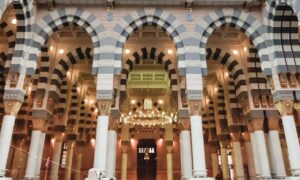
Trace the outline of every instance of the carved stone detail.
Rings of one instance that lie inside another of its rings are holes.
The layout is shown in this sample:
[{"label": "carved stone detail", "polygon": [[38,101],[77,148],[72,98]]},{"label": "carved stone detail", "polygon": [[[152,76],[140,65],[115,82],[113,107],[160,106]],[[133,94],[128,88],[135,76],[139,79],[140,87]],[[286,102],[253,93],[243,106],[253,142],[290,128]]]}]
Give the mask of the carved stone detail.
[{"label": "carved stone detail", "polygon": [[96,102],[98,103],[98,106],[100,111],[100,115],[105,116],[109,116],[112,102],[110,101],[112,100],[104,100]]},{"label": "carved stone detail", "polygon": [[280,82],[282,88],[287,88],[288,80],[286,74],[279,74],[279,78]]},{"label": "carved stone detail", "polygon": [[202,102],[201,101],[191,100],[189,102],[189,106],[190,114],[193,115],[200,115]]},{"label": "carved stone detail", "polygon": [[188,130],[190,125],[190,120],[186,118],[182,119],[180,119],[180,122],[183,128],[183,130]]},{"label": "carved stone detail", "polygon": [[32,123],[33,121],[33,130],[43,130],[45,128],[46,120],[42,119],[33,119]]},{"label": "carved stone detail", "polygon": [[263,129],[263,127],[264,119],[260,118],[262,119],[257,118],[259,119],[252,119],[251,122],[252,127],[254,131],[264,130]]},{"label": "carved stone detail", "polygon": [[19,111],[22,104],[22,103],[16,100],[6,100],[8,101],[4,101],[4,105],[5,109],[4,107],[5,113],[7,115],[11,115],[16,116],[18,112]]},{"label": "carved stone detail", "polygon": [[286,115],[292,115],[293,113],[293,106],[294,102],[290,100],[282,100],[276,103],[276,107],[281,115],[283,116]]},{"label": "carved stone detail", "polygon": [[279,130],[279,122],[278,124],[279,121],[277,117],[270,117],[268,118],[269,128],[271,130]]},{"label": "carved stone detail", "polygon": [[18,82],[19,78],[19,74],[17,73],[11,73],[10,75],[9,73],[10,87],[13,88],[17,87]]}]

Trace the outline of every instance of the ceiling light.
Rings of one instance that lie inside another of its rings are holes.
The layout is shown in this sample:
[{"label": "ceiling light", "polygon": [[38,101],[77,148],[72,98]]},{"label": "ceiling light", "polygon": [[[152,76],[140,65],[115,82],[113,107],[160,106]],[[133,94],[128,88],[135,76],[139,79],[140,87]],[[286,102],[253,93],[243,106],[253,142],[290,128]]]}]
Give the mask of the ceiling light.
[{"label": "ceiling light", "polygon": [[62,50],[61,48],[58,52],[59,54],[63,54],[64,52],[63,48]]},{"label": "ceiling light", "polygon": [[95,102],[92,100],[90,100],[89,103],[92,104]]},{"label": "ceiling light", "polygon": [[244,47],[244,52],[247,52],[248,48],[246,47]]},{"label": "ceiling light", "polygon": [[128,54],[130,53],[130,49],[125,49],[125,53]]},{"label": "ceiling light", "polygon": [[173,50],[172,49],[168,49],[167,52],[169,55],[173,54]]},{"label": "ceiling light", "polygon": [[163,104],[163,100],[159,99],[161,100],[158,100],[159,105],[160,104]]},{"label": "ceiling light", "polygon": [[70,76],[70,71],[67,71],[67,76]]},{"label": "ceiling light", "polygon": [[231,52],[235,55],[238,55],[239,53],[239,51],[235,49],[236,50],[234,50]]},{"label": "ceiling light", "polygon": [[135,104],[136,102],[135,98],[134,100],[133,98],[131,101],[131,104]]},{"label": "ceiling light", "polygon": [[53,46],[50,46],[50,51],[53,51]]},{"label": "ceiling light", "polygon": [[17,23],[17,19],[15,18],[13,18],[11,22],[12,24],[16,25]]}]

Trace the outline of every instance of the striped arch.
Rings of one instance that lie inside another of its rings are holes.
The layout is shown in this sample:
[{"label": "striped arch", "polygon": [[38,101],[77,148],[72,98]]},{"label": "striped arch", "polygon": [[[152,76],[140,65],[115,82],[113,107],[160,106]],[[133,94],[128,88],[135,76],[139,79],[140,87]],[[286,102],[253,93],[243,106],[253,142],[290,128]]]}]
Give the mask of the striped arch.
[{"label": "striped arch", "polygon": [[177,95],[178,87],[178,75],[176,71],[175,66],[170,59],[166,59],[164,53],[162,52],[157,52],[157,49],[152,47],[150,51],[149,50],[148,52],[146,47],[145,47],[141,49],[141,54],[137,53],[139,52],[134,52],[132,55],[133,59],[126,59],[125,63],[121,72],[121,78],[120,83],[121,95],[125,95],[127,82],[128,76],[130,72],[133,68],[133,64],[139,64],[144,60],[150,59],[156,61],[157,64],[161,64],[168,73],[170,79],[172,92],[176,92],[176,96]]},{"label": "striped arch", "polygon": [[48,38],[55,32],[62,28],[71,24],[75,24],[83,28],[90,36],[92,40],[94,48],[93,71],[94,75],[98,73],[98,64],[100,63],[100,59],[103,59],[103,54],[100,53],[101,48],[100,45],[103,38],[103,33],[105,30],[104,26],[99,22],[95,16],[86,11],[76,8],[64,8],[66,9],[61,9],[52,12],[44,17],[39,21],[35,25],[35,35],[34,39],[32,43],[33,49],[32,47],[31,53],[28,60],[26,73],[30,75],[34,73],[37,64],[38,54],[41,48]]},{"label": "striped arch", "polygon": [[267,4],[265,14],[265,20],[268,27],[268,31],[270,38],[271,42],[270,43],[272,51],[273,49],[276,68],[277,73],[300,73],[300,60],[299,56],[300,52],[300,45],[299,40],[298,25],[299,13],[300,7],[297,7],[294,1],[288,0],[270,0],[265,4]]},{"label": "striped arch", "polygon": [[[145,8],[133,12],[123,18],[114,28],[114,34],[115,38],[109,39],[111,40],[104,43],[107,47],[116,47],[116,50],[112,49],[110,53],[109,58],[114,64],[114,72],[110,72],[113,73],[120,74],[121,70],[122,49],[127,39],[135,30],[144,25],[148,24],[152,24],[160,27],[166,31],[172,38],[174,42],[177,49],[178,57],[178,64],[185,64],[185,55],[186,57],[185,48],[185,43],[184,39],[188,33],[184,25],[177,20],[176,17],[160,9],[154,8]],[[185,72],[184,69],[180,69],[181,74]],[[100,68],[107,68],[104,66]]]},{"label": "striped arch", "polygon": [[51,91],[50,89],[50,94],[53,93],[57,95],[59,94],[60,88],[61,90],[63,80],[66,76],[67,71],[71,68],[72,65],[84,60],[92,60],[92,49],[88,47],[87,48],[83,48],[79,47],[72,51],[68,52],[65,57],[61,59],[56,63],[55,68],[52,73],[52,75],[50,81]]},{"label": "striped arch", "polygon": [[233,77],[236,89],[237,96],[239,97],[247,95],[246,77],[244,72],[243,71],[242,67],[237,60],[232,57],[231,54],[230,54],[223,50],[219,48],[211,49],[213,48],[207,48],[206,51],[206,59],[209,60],[213,60],[217,61],[226,66],[232,77]]},{"label": "striped arch", "polygon": [[256,20],[256,18],[244,12],[238,10],[232,9],[220,9],[211,13],[203,18],[197,25],[195,29],[196,32],[200,33],[200,44],[197,45],[199,46],[201,65],[202,69],[199,67],[193,67],[192,65],[188,68],[193,70],[191,74],[199,74],[202,72],[203,75],[207,75],[207,66],[205,56],[205,50],[209,36],[213,33],[214,30],[221,26],[225,24],[230,24],[230,26],[234,27],[245,33],[252,41],[257,48],[259,53],[261,63],[263,71],[266,75],[272,75],[272,67],[270,62],[266,44],[265,41],[265,37],[266,27]]},{"label": "striped arch", "polygon": [[31,37],[33,18],[33,9],[32,0],[22,0],[18,1],[12,0],[2,0],[0,3],[0,18],[1,18],[4,12],[9,5],[12,5],[15,11],[15,13],[17,21],[17,28],[15,45],[13,55],[11,62],[10,69],[11,72],[21,72],[22,67],[25,67],[26,61],[30,51],[31,45]]},{"label": "striped arch", "polygon": [[6,74],[9,70],[9,68],[12,60],[14,48],[15,48],[16,39],[15,38],[15,34],[12,29],[10,29],[6,21],[0,21],[0,27],[6,35],[8,39],[8,47],[7,54],[5,58],[5,64],[3,64],[4,69],[5,67],[4,71]]}]

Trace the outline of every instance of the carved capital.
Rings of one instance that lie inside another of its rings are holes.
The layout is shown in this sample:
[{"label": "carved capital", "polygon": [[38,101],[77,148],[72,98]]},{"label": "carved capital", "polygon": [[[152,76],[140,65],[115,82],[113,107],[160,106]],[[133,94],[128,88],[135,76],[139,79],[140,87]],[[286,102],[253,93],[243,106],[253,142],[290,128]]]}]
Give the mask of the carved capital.
[{"label": "carved capital", "polygon": [[233,142],[239,142],[240,141],[241,133],[242,132],[234,132],[230,133],[231,138]]},{"label": "carved capital", "polygon": [[292,115],[293,111],[293,106],[294,102],[291,100],[282,100],[276,103],[276,107],[281,115],[281,116],[288,115]]},{"label": "carved capital", "polygon": [[186,118],[182,119],[180,119],[180,122],[183,128],[183,130],[188,130],[190,125],[190,120]]},{"label": "carved capital", "polygon": [[255,131],[263,130],[263,127],[264,119],[260,118],[256,118],[258,119],[252,119],[251,122],[251,124],[254,132]]},{"label": "carved capital", "polygon": [[45,129],[45,127],[46,121],[43,119],[39,119],[41,118],[37,119],[33,119],[32,124],[33,122],[33,130],[41,130],[41,131]]},{"label": "carved capital", "polygon": [[228,145],[229,145],[228,141],[220,141],[220,147],[226,149],[227,149]]},{"label": "carved capital", "polygon": [[202,108],[201,105],[202,105],[201,101],[194,100],[190,100],[189,103],[189,107],[190,115],[200,115],[201,109]]},{"label": "carved capital", "polygon": [[4,102],[4,110],[6,115],[11,115],[16,116],[18,112],[19,111],[22,104],[22,103],[16,100],[7,100],[5,101]]},{"label": "carved capital", "polygon": [[251,140],[250,137],[250,133],[248,132],[244,132],[243,131],[242,136],[245,141],[250,141]]},{"label": "carved capital", "polygon": [[269,126],[269,130],[279,130],[279,123],[277,122],[279,122],[278,118],[274,117],[269,117],[268,120]]},{"label": "carved capital", "polygon": [[298,103],[294,103],[294,108],[299,115],[300,113],[300,102],[296,102]]},{"label": "carved capital", "polygon": [[105,116],[109,116],[112,102],[110,101],[112,100],[105,100],[101,101],[96,102],[98,103],[98,107],[100,112],[100,115]]},{"label": "carved capital", "polygon": [[118,129],[118,120],[114,118],[111,118],[109,121],[109,128],[110,130],[114,130],[117,131]]}]

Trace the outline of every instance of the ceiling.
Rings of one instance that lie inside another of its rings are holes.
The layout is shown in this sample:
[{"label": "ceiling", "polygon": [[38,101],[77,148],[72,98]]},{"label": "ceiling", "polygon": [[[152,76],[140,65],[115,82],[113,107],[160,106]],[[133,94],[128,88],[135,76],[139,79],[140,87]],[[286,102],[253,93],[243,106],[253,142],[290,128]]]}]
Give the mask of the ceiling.
[{"label": "ceiling", "polygon": [[[183,5],[185,4],[185,0],[114,0],[117,6],[118,5]],[[193,0],[194,4],[197,5],[241,5],[245,3],[246,2],[251,2],[255,0],[209,0],[211,1],[203,0]],[[106,0],[54,0],[56,4],[63,4],[70,5],[74,4],[87,5],[106,5]],[[40,4],[48,4],[46,3],[50,0],[35,0]]]}]

